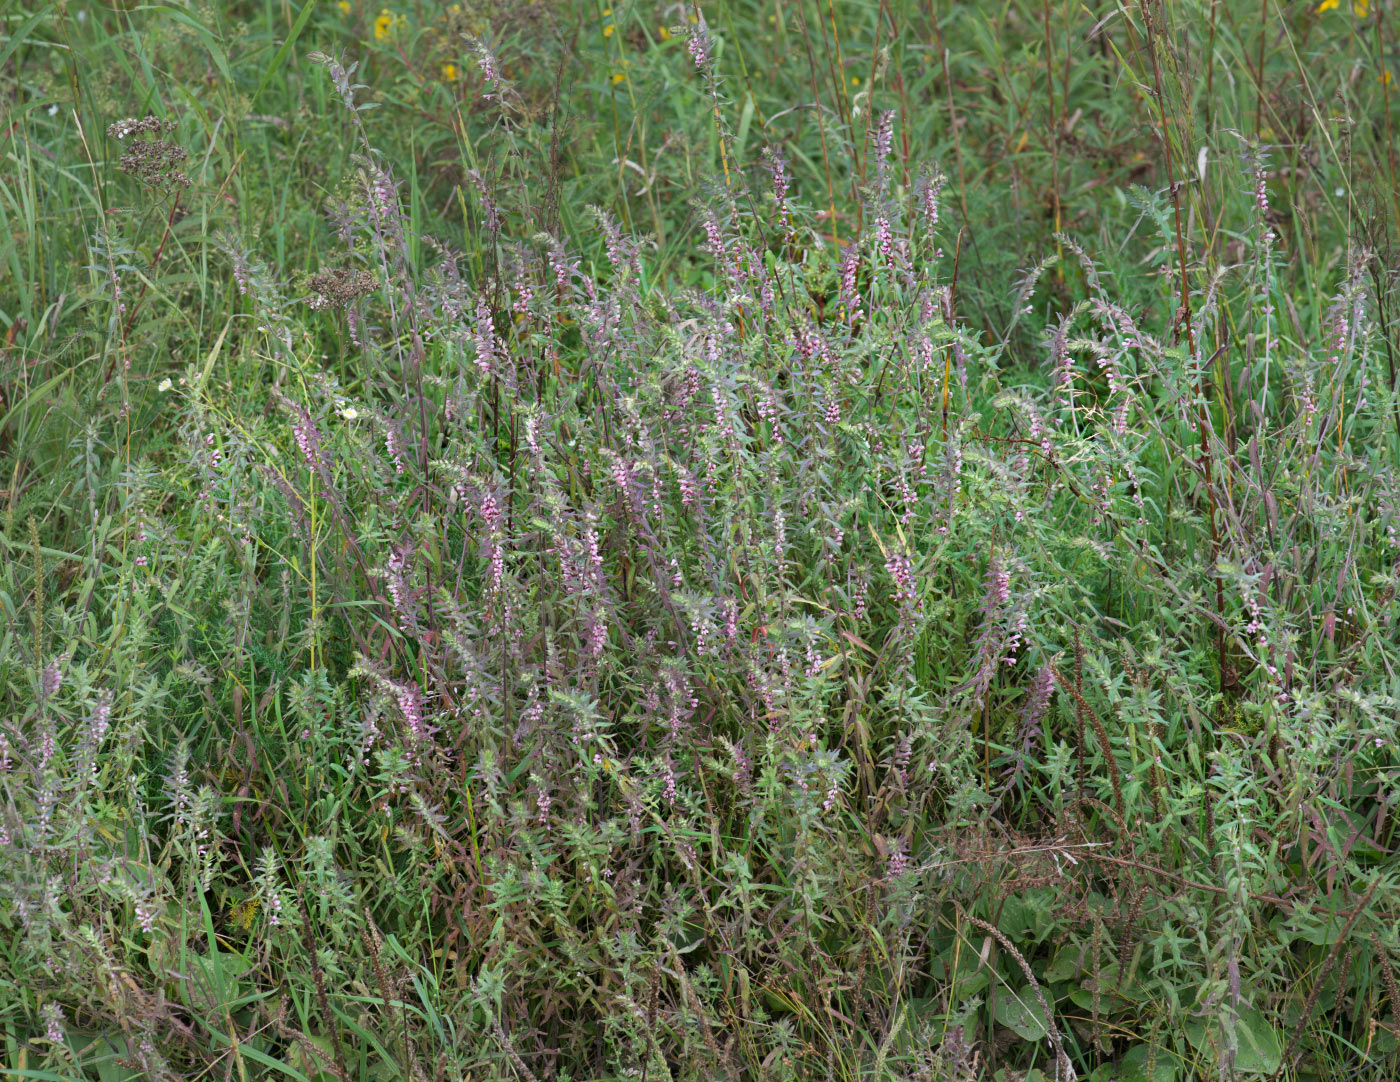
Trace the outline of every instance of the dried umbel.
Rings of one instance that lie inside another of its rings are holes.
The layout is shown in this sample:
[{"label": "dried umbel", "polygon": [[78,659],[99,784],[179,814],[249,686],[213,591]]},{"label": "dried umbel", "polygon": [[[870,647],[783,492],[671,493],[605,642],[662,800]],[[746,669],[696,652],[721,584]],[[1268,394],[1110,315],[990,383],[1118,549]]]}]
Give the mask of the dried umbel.
[{"label": "dried umbel", "polygon": [[149,136],[150,138],[133,140],[119,161],[119,169],[148,186],[164,192],[180,191],[189,186],[190,178],[181,170],[188,152],[176,143],[160,136],[169,135],[175,128],[175,121],[149,116],[145,118],[128,118],[112,123],[108,129],[108,136],[122,142],[130,136]]},{"label": "dried umbel", "polygon": [[140,134],[149,135],[168,134],[174,129],[174,122],[151,116],[143,118],[125,118],[109,125],[108,135],[120,141],[125,140],[128,136]]},{"label": "dried umbel", "polygon": [[307,280],[307,286],[314,295],[309,301],[310,307],[317,310],[329,307],[345,308],[358,298],[373,292],[377,284],[374,274],[366,269],[357,271],[347,268],[335,268],[314,274]]}]

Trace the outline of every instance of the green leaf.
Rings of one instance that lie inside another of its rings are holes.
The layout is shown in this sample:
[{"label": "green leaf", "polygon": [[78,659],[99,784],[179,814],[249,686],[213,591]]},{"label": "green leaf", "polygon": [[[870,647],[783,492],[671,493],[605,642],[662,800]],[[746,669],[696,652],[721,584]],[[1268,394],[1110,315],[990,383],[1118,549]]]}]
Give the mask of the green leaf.
[{"label": "green leaf", "polygon": [[953,1002],[963,1002],[984,990],[990,983],[990,978],[986,970],[980,970],[970,973],[964,970],[959,973],[950,997]]},{"label": "green leaf", "polygon": [[958,967],[950,994],[950,1000],[955,1003],[963,1002],[985,989],[990,984],[990,975],[982,968],[978,954],[965,946],[959,953],[952,947],[932,963],[932,975],[941,982],[947,981],[955,955],[958,959]]},{"label": "green leaf", "polygon": [[[240,1042],[239,1047],[240,1055],[250,1060],[264,1065],[292,1078],[297,1082],[313,1082],[309,1078],[290,1064],[274,1058],[260,1050],[253,1044]],[[218,1043],[232,1046],[231,1039],[213,1026],[208,1026],[209,1031]]]},{"label": "green leaf", "polygon": [[778,1015],[789,1015],[794,1013],[794,1006],[790,1000],[765,989],[762,993],[762,999],[768,1010]]},{"label": "green leaf", "polygon": [[[1238,1040],[1238,1047],[1234,1066],[1238,1076],[1257,1076],[1270,1075],[1278,1070],[1282,1062],[1282,1049],[1277,1033],[1261,1011],[1244,1006],[1239,1011],[1235,1029]],[[1220,1020],[1213,1016],[1207,1022],[1187,1023],[1184,1028],[1187,1038],[1196,1049],[1219,1059],[1223,1057],[1224,1037]]]},{"label": "green leaf", "polygon": [[131,1058],[126,1038],[120,1035],[90,1035],[70,1030],[67,1035],[68,1043],[80,1065],[86,1069],[95,1071],[100,1082],[130,1082],[141,1077],[139,1071],[133,1068],[119,1066],[117,1061]]},{"label": "green leaf", "polygon": [[1042,942],[1054,929],[1054,922],[1047,898],[1031,896],[1008,898],[1004,906],[998,924],[1003,933],[1016,942],[1027,941]]},{"label": "green leaf", "polygon": [[31,17],[10,36],[8,40],[0,50],[0,69],[14,52],[28,37],[31,31],[48,17],[54,5],[50,5]]},{"label": "green leaf", "polygon": [[234,1009],[241,997],[239,977],[251,968],[248,958],[241,953],[221,951],[212,955],[190,953],[186,955],[194,970],[189,981],[180,982],[180,996],[187,1006],[221,1011]]},{"label": "green leaf", "polygon": [[[1119,967],[1116,962],[1102,968],[1100,972],[1100,1009],[1105,1012],[1116,1012],[1144,999],[1144,993],[1136,981],[1131,981],[1126,988],[1119,986]],[[1086,975],[1084,981],[1069,992],[1069,999],[1084,1010],[1093,1010],[1093,976]]]},{"label": "green leaf", "polygon": [[1328,947],[1334,942],[1347,920],[1347,912],[1342,901],[1336,898],[1320,899],[1305,910],[1300,910],[1276,921],[1275,926],[1278,934],[1306,941],[1319,946]]},{"label": "green leaf", "polygon": [[999,991],[996,997],[994,1014],[997,1022],[1013,1030],[1019,1036],[1028,1041],[1039,1041],[1048,1035],[1049,1030],[1045,1014],[1033,990],[1028,986],[1014,993]]},{"label": "green leaf", "polygon": [[1159,1047],[1151,1075],[1148,1075],[1148,1064],[1151,1057],[1151,1047],[1146,1044],[1137,1044],[1128,1050],[1118,1064],[1105,1064],[1096,1069],[1090,1077],[1090,1082],[1177,1082],[1180,1059],[1168,1049]]},{"label": "green leaf", "polygon": [[190,27],[201,40],[208,51],[211,59],[231,90],[236,85],[229,67],[226,53],[219,39],[212,31],[183,10],[165,5],[142,6],[139,10],[158,12],[162,15],[173,19]]},{"label": "green leaf", "polygon": [[273,76],[281,67],[313,13],[316,6],[316,0],[307,0],[287,39],[277,51],[250,99],[250,110],[257,102],[259,97]]},{"label": "green leaf", "polygon": [[1088,949],[1071,945],[1067,945],[1059,950],[1041,975],[1044,980],[1051,982],[1071,980],[1084,970]]}]

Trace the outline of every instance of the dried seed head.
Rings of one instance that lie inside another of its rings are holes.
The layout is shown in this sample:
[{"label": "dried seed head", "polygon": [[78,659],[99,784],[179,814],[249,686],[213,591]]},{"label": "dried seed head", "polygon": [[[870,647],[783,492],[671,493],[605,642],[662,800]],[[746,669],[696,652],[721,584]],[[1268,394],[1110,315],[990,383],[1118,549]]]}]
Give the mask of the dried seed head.
[{"label": "dried seed head", "polygon": [[174,121],[150,116],[143,118],[126,118],[112,123],[107,130],[109,136],[120,141],[133,134],[169,134],[175,127]]},{"label": "dried seed head", "polygon": [[154,138],[134,140],[119,160],[119,168],[145,185],[166,192],[181,190],[189,186],[191,179],[180,170],[187,156],[186,150],[171,140],[155,137],[168,134],[175,129],[175,121],[148,116],[140,119],[128,118],[112,123],[108,129],[108,135],[120,142],[133,135],[148,135]]},{"label": "dried seed head", "polygon": [[308,287],[314,295],[309,302],[311,307],[318,310],[329,307],[345,308],[357,298],[373,292],[377,284],[374,275],[368,270],[355,271],[348,268],[335,268],[312,275],[307,282]]}]

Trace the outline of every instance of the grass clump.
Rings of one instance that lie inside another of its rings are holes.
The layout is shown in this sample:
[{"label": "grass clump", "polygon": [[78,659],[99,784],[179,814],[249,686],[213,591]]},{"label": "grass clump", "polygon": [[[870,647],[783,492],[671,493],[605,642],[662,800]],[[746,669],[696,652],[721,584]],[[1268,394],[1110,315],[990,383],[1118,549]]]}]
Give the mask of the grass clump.
[{"label": "grass clump", "polygon": [[1394,179],[1385,4],[1269,10],[1263,38],[1237,3],[1126,6],[1103,20],[1069,9],[729,4],[691,8],[253,6],[7,11],[3,327],[0,805],[3,1071],[32,1078],[563,1079],[1388,1078],[1396,1069],[1394,798],[1400,530]]}]

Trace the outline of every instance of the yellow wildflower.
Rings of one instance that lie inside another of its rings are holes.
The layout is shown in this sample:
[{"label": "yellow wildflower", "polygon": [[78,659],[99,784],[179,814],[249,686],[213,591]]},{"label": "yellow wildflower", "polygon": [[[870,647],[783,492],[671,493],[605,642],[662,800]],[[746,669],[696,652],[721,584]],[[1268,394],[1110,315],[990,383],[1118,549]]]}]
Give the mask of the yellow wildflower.
[{"label": "yellow wildflower", "polygon": [[1353,7],[1354,14],[1359,18],[1366,18],[1369,14],[1370,0],[1355,0]]},{"label": "yellow wildflower", "polygon": [[339,0],[337,6],[342,13],[347,15],[351,13],[352,7],[348,0]]},{"label": "yellow wildflower", "polygon": [[1380,77],[1383,84],[1388,87],[1391,84],[1392,78],[1391,72],[1385,70]]},{"label": "yellow wildflower", "polygon": [[230,908],[229,915],[230,921],[238,926],[244,931],[250,930],[261,906],[261,900],[255,896],[240,903],[236,903]]},{"label": "yellow wildflower", "polygon": [[672,35],[670,30],[665,26],[658,26],[658,32],[659,40],[663,42],[668,41]]},{"label": "yellow wildflower", "polygon": [[611,15],[613,9],[610,7],[602,10],[602,15],[606,17]]},{"label": "yellow wildflower", "polygon": [[1323,0],[1316,9],[1316,13],[1320,14],[1330,10],[1336,9],[1339,5],[1339,0]]},{"label": "yellow wildflower", "polygon": [[603,37],[608,38],[614,34],[614,26],[610,24],[603,28]]},{"label": "yellow wildflower", "polygon": [[374,34],[377,41],[385,41],[406,24],[405,17],[393,15],[387,8],[381,10],[381,13],[375,21],[374,26]]},{"label": "yellow wildflower", "polygon": [[626,77],[625,74],[619,72],[612,75],[612,83],[615,85],[625,81]]},{"label": "yellow wildflower", "polygon": [[861,81],[859,76],[851,76],[851,82],[853,86],[858,86]]},{"label": "yellow wildflower", "polygon": [[457,80],[459,73],[459,69],[455,63],[448,62],[441,64],[441,77],[444,82],[451,82]]}]

